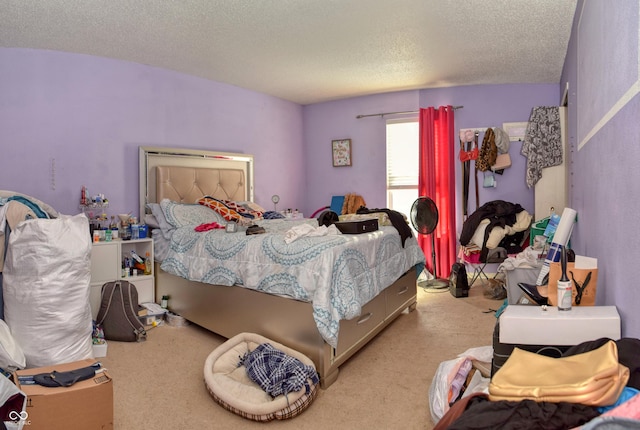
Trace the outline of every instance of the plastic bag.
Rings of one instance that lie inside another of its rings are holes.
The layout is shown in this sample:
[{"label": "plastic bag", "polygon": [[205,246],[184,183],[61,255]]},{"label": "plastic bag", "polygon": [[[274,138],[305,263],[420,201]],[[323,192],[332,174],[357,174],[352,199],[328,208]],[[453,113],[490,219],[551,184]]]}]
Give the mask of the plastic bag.
[{"label": "plastic bag", "polygon": [[[482,347],[472,348],[459,355],[456,359],[448,360],[440,363],[437,369],[431,384],[429,392],[429,401],[431,416],[434,424],[438,422],[450,408],[449,404],[458,398],[464,382],[472,369],[472,360],[487,362],[491,362],[493,355],[493,348],[490,346]],[[479,380],[474,374],[475,380],[473,386],[469,386],[464,392],[463,396],[467,396],[474,392],[483,391],[488,387],[488,378],[482,378]]]},{"label": "plastic bag", "polygon": [[3,286],[5,310],[5,321],[17,343],[22,347],[26,360],[26,368],[38,367],[80,360],[93,357],[91,341],[92,327],[91,309],[89,304],[91,240],[87,218],[82,213],[74,216],[62,215],[55,219],[35,219],[21,222],[11,233],[5,261]]}]

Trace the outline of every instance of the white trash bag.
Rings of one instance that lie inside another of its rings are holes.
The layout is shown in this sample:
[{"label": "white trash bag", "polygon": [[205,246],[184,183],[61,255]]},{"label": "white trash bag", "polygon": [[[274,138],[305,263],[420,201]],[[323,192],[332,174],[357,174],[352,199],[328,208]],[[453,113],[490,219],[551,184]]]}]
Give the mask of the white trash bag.
[{"label": "white trash bag", "polygon": [[89,233],[88,219],[82,213],[74,216],[62,215],[54,219],[39,218],[20,222],[10,234],[3,275],[4,279],[3,285],[5,320],[13,336],[24,352],[27,368],[38,367],[92,358],[92,319],[89,301],[91,241]]}]

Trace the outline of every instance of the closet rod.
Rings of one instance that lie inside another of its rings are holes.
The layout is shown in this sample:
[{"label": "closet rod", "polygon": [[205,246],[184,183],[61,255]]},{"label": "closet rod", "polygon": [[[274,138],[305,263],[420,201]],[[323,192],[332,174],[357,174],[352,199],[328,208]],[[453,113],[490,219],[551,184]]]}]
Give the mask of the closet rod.
[{"label": "closet rod", "polygon": [[[407,114],[412,114],[419,113],[419,111],[415,110],[417,111],[407,111],[395,112],[391,112],[372,114],[357,115],[356,118],[358,119],[366,117],[378,116],[383,117],[388,115]],[[465,106],[453,106],[451,107],[455,110],[463,108]]]}]

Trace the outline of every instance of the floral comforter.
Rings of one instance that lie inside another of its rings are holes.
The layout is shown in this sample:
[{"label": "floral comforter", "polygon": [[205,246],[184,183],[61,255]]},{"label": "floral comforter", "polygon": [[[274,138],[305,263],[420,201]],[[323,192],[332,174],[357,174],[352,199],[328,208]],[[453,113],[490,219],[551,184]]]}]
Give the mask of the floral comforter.
[{"label": "floral comforter", "polygon": [[423,265],[426,259],[415,238],[411,238],[402,246],[400,236],[394,227],[382,226],[378,231],[355,235],[331,235],[315,237],[301,237],[289,244],[285,243],[285,234],[297,223],[309,223],[317,227],[317,220],[260,220],[255,223],[265,228],[265,234],[247,235],[243,232],[231,233],[215,229],[197,233],[192,226],[177,228],[172,235],[169,250],[161,265],[163,271],[188,279],[205,283],[231,286],[236,285],[312,303],[314,317],[319,331],[328,344],[336,348],[338,339],[339,321],[359,316],[363,306],[415,265]]}]

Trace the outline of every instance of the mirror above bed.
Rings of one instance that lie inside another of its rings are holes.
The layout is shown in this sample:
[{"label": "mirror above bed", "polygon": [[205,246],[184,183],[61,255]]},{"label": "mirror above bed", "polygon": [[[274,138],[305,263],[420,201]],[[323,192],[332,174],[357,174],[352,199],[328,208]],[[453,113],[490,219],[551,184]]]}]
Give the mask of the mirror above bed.
[{"label": "mirror above bed", "polygon": [[160,203],[157,198],[159,189],[162,188],[162,195],[171,196],[172,200],[183,203],[193,203],[198,199],[206,195],[227,200],[242,201],[254,201],[253,172],[253,156],[248,154],[230,153],[188,149],[141,146],[139,150],[139,212],[141,217],[150,211],[146,208],[147,203]]}]

